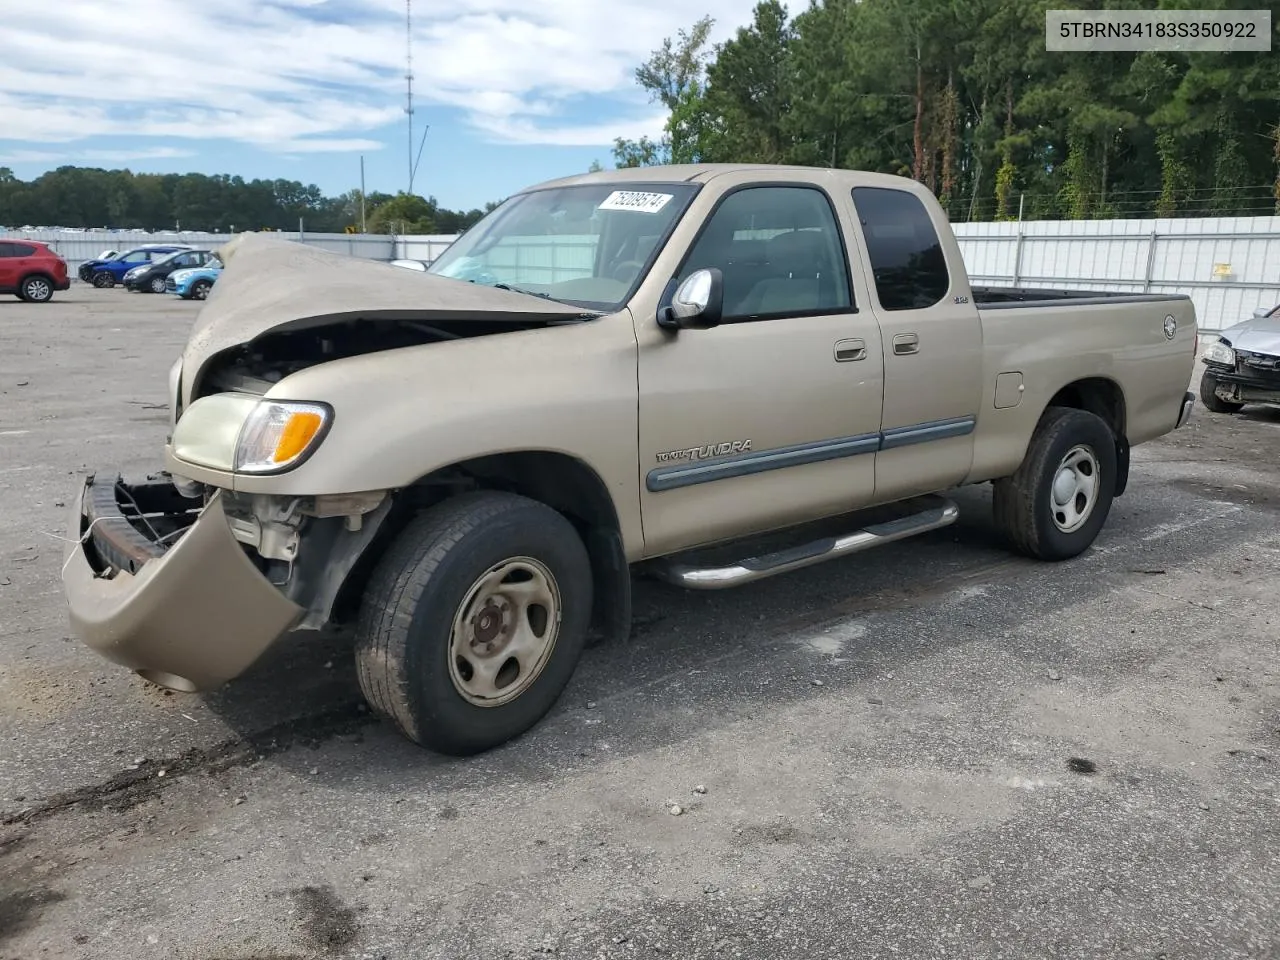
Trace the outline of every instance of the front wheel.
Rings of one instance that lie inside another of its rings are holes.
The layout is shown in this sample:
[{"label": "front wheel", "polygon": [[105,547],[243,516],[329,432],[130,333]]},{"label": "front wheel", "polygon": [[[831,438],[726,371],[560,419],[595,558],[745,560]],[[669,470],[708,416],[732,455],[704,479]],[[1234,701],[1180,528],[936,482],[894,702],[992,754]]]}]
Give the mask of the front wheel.
[{"label": "front wheel", "polygon": [[39,276],[25,278],[20,287],[20,295],[23,300],[34,303],[45,303],[52,299],[53,291],[53,285],[47,278]]},{"label": "front wheel", "polygon": [[1216,413],[1235,413],[1243,409],[1244,404],[1221,399],[1215,392],[1219,382],[1207,369],[1202,376],[1200,384],[1200,398],[1206,409]]},{"label": "front wheel", "polygon": [[509,493],[481,492],[459,495],[426,511],[408,525],[374,569],[363,598],[356,629],[356,658],[359,683],[370,706],[412,741],[442,753],[463,756],[488,750],[530,729],[551,709],[570,679],[582,651],[589,625],[593,588],[589,556],[576,530],[562,514],[539,502]]},{"label": "front wheel", "polygon": [[1112,503],[1117,476],[1116,439],[1107,423],[1095,414],[1076,409],[1053,407],[1044,414],[1017,473],[994,483],[994,514],[999,529],[1019,552],[1041,560],[1062,561],[1082,553],[1094,542],[1106,519]]},{"label": "front wheel", "polygon": [[155,276],[149,282],[149,288],[152,293],[161,294],[165,292],[166,284],[166,278],[161,276]]},{"label": "front wheel", "polygon": [[210,281],[204,280],[199,280],[191,288],[190,297],[199,300],[203,300],[207,299],[212,285]]},{"label": "front wheel", "polygon": [[98,271],[93,275],[92,282],[95,288],[109,288],[115,286],[115,278],[109,271]]}]

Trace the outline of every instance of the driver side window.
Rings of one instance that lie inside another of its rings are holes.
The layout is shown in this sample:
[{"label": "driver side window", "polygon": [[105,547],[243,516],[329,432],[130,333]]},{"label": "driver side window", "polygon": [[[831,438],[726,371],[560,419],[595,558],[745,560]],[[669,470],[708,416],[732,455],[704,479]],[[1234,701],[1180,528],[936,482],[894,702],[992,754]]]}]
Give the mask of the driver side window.
[{"label": "driver side window", "polygon": [[689,254],[678,278],[678,282],[700,268],[719,268],[724,278],[724,322],[842,313],[853,310],[847,263],[836,218],[829,199],[821,190],[804,186],[748,187],[729,194],[718,205]]}]

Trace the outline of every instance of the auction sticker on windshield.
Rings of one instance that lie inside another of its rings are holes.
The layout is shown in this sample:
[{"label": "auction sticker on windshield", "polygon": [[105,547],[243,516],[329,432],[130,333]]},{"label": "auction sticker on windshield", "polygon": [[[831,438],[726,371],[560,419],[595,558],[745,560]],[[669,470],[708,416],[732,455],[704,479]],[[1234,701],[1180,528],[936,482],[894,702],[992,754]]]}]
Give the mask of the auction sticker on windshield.
[{"label": "auction sticker on windshield", "polygon": [[659,211],[674,197],[670,194],[627,191],[614,191],[597,208],[601,210],[624,210],[648,213],[655,213]]}]

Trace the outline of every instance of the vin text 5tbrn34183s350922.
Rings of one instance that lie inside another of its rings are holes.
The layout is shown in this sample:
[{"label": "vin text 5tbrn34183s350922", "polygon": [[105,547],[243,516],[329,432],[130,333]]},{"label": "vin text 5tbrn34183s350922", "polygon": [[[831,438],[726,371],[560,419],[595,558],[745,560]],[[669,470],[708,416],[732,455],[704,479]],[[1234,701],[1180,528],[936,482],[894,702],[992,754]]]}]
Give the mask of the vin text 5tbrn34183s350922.
[{"label": "vin text 5tbrn34183s350922", "polygon": [[[372,706],[413,741],[454,755],[483,751],[534,726],[562,693],[589,635],[621,636],[629,629],[633,569],[697,590],[739,585],[949,525],[958,511],[946,490],[992,481],[997,524],[1017,551],[1052,562],[1078,555],[1093,542],[1127,480],[1130,450],[1185,423],[1198,333],[1187,297],[971,287],[945,214],[924,186],[902,178],[850,171],[751,165],[698,165],[616,170],[542,183],[506,200],[421,273],[247,234],[219,252],[224,267],[171,374],[172,428],[159,477],[135,484],[106,474],[88,477],[75,500],[64,579],[74,631],[94,650],[160,684],[187,691],[216,687],[241,673],[286,632],[350,624],[361,687]],[[857,515],[839,534],[801,535],[810,521]]]}]

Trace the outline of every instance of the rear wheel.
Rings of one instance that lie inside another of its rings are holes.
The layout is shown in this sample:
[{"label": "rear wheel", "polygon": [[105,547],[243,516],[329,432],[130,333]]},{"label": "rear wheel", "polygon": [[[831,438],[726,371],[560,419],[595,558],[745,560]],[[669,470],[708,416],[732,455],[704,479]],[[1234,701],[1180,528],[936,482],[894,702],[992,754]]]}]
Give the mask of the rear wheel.
[{"label": "rear wheel", "polygon": [[33,303],[43,303],[51,300],[53,293],[53,284],[44,276],[31,276],[23,280],[19,291],[22,299]]},{"label": "rear wheel", "polygon": [[92,279],[93,285],[97,288],[109,288],[115,286],[115,278],[109,271],[99,271],[94,274]]},{"label": "rear wheel", "polygon": [[1115,436],[1106,422],[1094,414],[1071,408],[1052,407],[1044,414],[1017,473],[994,484],[994,508],[996,523],[1017,551],[1041,560],[1056,561],[1071,558],[1083,552],[1094,542],[1109,513],[1118,474]]},{"label": "rear wheel", "polygon": [[479,492],[458,496],[426,511],[407,526],[371,574],[356,626],[356,655],[359,683],[370,705],[412,741],[446,754],[469,755],[490,749],[530,729],[551,709],[570,679],[582,651],[590,620],[593,586],[588,554],[576,530],[563,515],[539,502],[509,493]]},{"label": "rear wheel", "polygon": [[1216,391],[1219,382],[1207,369],[1202,376],[1200,387],[1200,398],[1206,409],[1216,413],[1237,413],[1243,408],[1245,404],[1224,400],[1217,396]]}]

